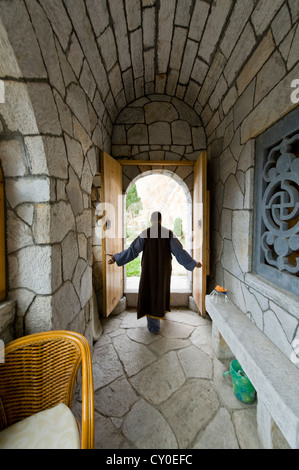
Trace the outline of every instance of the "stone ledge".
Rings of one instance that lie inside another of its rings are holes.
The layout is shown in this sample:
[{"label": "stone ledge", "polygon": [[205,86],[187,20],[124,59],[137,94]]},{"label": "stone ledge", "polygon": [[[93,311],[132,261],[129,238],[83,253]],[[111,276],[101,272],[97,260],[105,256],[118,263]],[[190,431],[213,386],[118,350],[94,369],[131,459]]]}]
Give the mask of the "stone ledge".
[{"label": "stone ledge", "polygon": [[282,308],[286,310],[297,318],[299,319],[299,306],[298,297],[297,297],[291,293],[285,291],[275,285],[268,282],[261,277],[256,274],[247,273],[245,276],[245,283],[263,295],[267,298],[273,301]]},{"label": "stone ledge", "polygon": [[206,308],[213,322],[233,353],[240,363],[257,391],[258,401],[268,412],[274,420],[289,444],[293,448],[299,448],[299,372],[297,368],[233,303],[216,303],[207,294],[206,299]]}]

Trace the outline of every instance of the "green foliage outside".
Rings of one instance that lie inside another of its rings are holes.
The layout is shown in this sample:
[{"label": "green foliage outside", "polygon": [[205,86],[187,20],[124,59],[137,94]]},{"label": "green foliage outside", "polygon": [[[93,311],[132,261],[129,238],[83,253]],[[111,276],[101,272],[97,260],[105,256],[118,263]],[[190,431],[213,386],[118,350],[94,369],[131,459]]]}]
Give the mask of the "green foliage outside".
[{"label": "green foliage outside", "polygon": [[[137,189],[135,184],[133,184],[128,193],[126,199],[126,209],[127,215],[131,216],[127,220],[133,220],[134,216],[138,216],[143,207],[141,199],[138,195]],[[126,265],[127,278],[134,276],[139,277],[141,270],[141,258],[139,255],[138,257]],[[127,226],[126,230],[127,240],[130,244],[137,235],[134,231]]]},{"label": "green foliage outside", "polygon": [[126,265],[127,273],[127,277],[132,277],[134,276],[139,277],[141,272],[141,260],[140,256],[139,256]]},{"label": "green foliage outside", "polygon": [[183,227],[182,220],[179,216],[179,218],[176,218],[174,222],[174,227],[173,231],[175,235],[179,238],[182,244],[184,245],[185,237],[184,233],[183,232]]},{"label": "green foliage outside", "polygon": [[133,184],[128,193],[126,199],[126,208],[127,212],[129,212],[134,215],[138,215],[140,211],[143,207],[142,204],[141,199],[142,198],[138,197],[137,189],[135,184]]}]

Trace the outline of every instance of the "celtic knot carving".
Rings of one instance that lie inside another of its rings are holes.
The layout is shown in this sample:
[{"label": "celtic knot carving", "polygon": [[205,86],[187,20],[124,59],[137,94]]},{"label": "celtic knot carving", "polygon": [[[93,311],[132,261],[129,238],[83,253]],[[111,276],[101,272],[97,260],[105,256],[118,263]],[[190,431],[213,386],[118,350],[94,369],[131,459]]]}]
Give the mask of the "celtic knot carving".
[{"label": "celtic knot carving", "polygon": [[263,177],[265,188],[263,195],[262,206],[262,217],[265,228],[261,236],[261,245],[267,262],[281,271],[287,271],[295,276],[299,271],[299,163],[298,152],[299,134],[298,134],[289,139],[284,139],[281,143],[270,150],[268,157],[263,169]]}]

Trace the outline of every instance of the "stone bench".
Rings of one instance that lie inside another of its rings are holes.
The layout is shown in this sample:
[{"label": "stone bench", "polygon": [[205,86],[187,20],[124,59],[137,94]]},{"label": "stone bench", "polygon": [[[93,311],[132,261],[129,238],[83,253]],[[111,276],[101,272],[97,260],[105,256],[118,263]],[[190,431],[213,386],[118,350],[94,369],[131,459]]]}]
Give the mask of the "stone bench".
[{"label": "stone bench", "polygon": [[264,448],[274,448],[274,434],[280,431],[281,441],[288,447],[295,449],[299,448],[299,370],[232,302],[224,303],[216,302],[214,297],[207,295],[205,301],[207,311],[212,320],[212,341],[214,352],[219,359],[234,357],[238,360],[257,392],[257,422],[260,441]]}]

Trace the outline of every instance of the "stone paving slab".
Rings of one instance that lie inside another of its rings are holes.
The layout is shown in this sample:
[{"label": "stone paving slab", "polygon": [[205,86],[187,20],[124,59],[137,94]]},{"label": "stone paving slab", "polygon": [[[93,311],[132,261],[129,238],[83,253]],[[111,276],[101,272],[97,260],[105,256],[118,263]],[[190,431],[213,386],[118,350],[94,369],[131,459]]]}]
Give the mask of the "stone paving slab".
[{"label": "stone paving slab", "polygon": [[240,448],[253,449],[261,447],[257,436],[256,415],[256,405],[246,405],[237,400],[234,395],[230,376],[224,378],[222,373],[228,370],[230,360],[219,361],[213,353],[211,345],[211,321],[208,317],[203,319],[191,310],[177,309],[167,314],[165,320],[161,322],[161,329],[159,335],[153,335],[147,331],[146,318],[137,320],[135,310],[129,310],[107,319],[102,319],[102,335],[94,345],[93,366],[95,396],[95,449],[236,449]]}]

